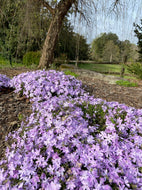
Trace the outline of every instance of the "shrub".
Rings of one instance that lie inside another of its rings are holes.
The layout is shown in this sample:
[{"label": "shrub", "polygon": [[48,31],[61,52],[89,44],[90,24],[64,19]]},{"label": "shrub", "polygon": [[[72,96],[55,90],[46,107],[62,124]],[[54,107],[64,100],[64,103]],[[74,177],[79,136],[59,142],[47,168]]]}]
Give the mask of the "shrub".
[{"label": "shrub", "polygon": [[23,56],[23,64],[29,66],[34,65],[32,64],[38,65],[39,63],[40,58],[41,54],[41,52],[39,51],[35,52],[32,51],[28,52]]},{"label": "shrub", "polygon": [[79,75],[69,70],[67,70],[63,72],[67,75],[70,75],[76,77]]},{"label": "shrub", "polygon": [[116,81],[116,85],[117,84],[121,86],[130,87],[137,87],[138,85],[139,84],[135,83],[123,80],[118,80],[120,81]]},{"label": "shrub", "polygon": [[136,75],[137,78],[142,79],[142,63],[132,63],[132,64],[127,66],[128,73],[129,72],[133,74]]}]

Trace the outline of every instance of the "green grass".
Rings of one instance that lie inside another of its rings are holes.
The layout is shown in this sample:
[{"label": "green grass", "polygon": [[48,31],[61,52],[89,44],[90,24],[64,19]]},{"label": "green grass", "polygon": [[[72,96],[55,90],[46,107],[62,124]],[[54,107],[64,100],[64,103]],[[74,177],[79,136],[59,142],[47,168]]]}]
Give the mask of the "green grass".
[{"label": "green grass", "polygon": [[[132,76],[128,75],[129,76],[125,75],[124,74],[124,79],[130,79],[137,80],[137,78],[135,76],[131,75]],[[113,74],[113,76],[120,77],[120,74]],[[110,75],[109,73],[108,75]]]},{"label": "green grass", "polygon": [[21,62],[22,63],[18,63],[13,61],[12,63],[12,67],[11,66],[9,60],[8,60],[4,58],[0,55],[0,69],[7,68],[13,68],[11,67],[17,68],[20,67],[29,68],[33,68],[33,69],[37,67],[36,65],[26,66]]},{"label": "green grass", "polygon": [[[101,64],[85,63],[79,63],[78,66],[79,68],[84,69],[90,70],[102,73],[104,72],[113,73],[120,73],[122,65],[120,64]],[[126,67],[125,72],[127,75],[128,73],[127,68]]]},{"label": "green grass", "polygon": [[[6,59],[1,56],[0,57],[0,69],[4,68],[8,68],[11,67],[9,60]],[[12,67],[23,67],[25,66],[21,63],[12,62]]]},{"label": "green grass", "polygon": [[121,86],[130,87],[137,87],[139,85],[136,83],[122,80],[118,80],[120,81],[116,81],[116,85],[117,84]]},{"label": "green grass", "polygon": [[67,70],[63,72],[67,75],[70,75],[76,77],[79,75],[69,70]]}]

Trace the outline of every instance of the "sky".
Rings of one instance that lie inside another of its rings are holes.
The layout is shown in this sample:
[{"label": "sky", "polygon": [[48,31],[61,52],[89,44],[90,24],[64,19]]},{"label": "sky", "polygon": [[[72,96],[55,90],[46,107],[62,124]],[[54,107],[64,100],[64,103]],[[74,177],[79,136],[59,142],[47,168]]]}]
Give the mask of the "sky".
[{"label": "sky", "polygon": [[120,2],[118,5],[117,9],[115,9],[116,13],[113,11],[111,11],[114,0],[101,0],[96,2],[101,2],[101,6],[99,3],[97,6],[97,13],[91,13],[91,23],[89,27],[85,22],[81,23],[80,21],[81,19],[79,16],[73,19],[72,20],[74,27],[75,32],[79,33],[85,36],[87,40],[88,43],[90,43],[97,37],[102,33],[106,32],[107,33],[111,32],[117,34],[117,35],[121,41],[128,40],[132,43],[137,44],[138,39],[135,36],[133,23],[140,24],[140,19],[142,19],[142,0],[120,0]]}]

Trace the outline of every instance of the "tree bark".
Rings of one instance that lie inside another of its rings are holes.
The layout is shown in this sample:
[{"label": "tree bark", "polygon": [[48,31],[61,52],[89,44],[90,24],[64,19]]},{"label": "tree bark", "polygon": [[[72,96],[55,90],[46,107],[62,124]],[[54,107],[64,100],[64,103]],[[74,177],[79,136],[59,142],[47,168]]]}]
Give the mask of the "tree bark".
[{"label": "tree bark", "polygon": [[58,35],[62,26],[62,23],[65,16],[71,7],[75,0],[61,0],[58,4],[56,8],[55,9],[50,26],[48,30],[48,31],[44,44],[41,57],[40,60],[38,68],[49,68],[53,62],[54,57],[54,53],[55,47],[58,37]]},{"label": "tree bark", "polygon": [[112,58],[113,56],[111,52],[110,59],[110,64],[112,62]]}]

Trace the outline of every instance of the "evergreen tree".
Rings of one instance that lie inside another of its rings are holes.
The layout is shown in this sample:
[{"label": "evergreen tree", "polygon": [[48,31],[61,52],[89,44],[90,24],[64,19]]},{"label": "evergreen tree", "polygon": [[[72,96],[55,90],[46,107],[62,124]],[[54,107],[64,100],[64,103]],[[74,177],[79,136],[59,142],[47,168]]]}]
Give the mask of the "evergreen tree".
[{"label": "evergreen tree", "polygon": [[137,45],[138,45],[139,60],[140,61],[142,61],[142,18],[141,21],[140,25],[139,25],[135,23],[134,22],[135,31],[134,29],[135,35],[138,39]]},{"label": "evergreen tree", "polygon": [[92,42],[91,49],[91,56],[93,60],[99,61],[103,61],[104,55],[104,48],[107,48],[104,46],[108,43],[107,42],[111,41],[114,45],[118,45],[119,44],[119,40],[117,35],[112,33],[107,33],[109,34],[104,33],[102,34]]}]

